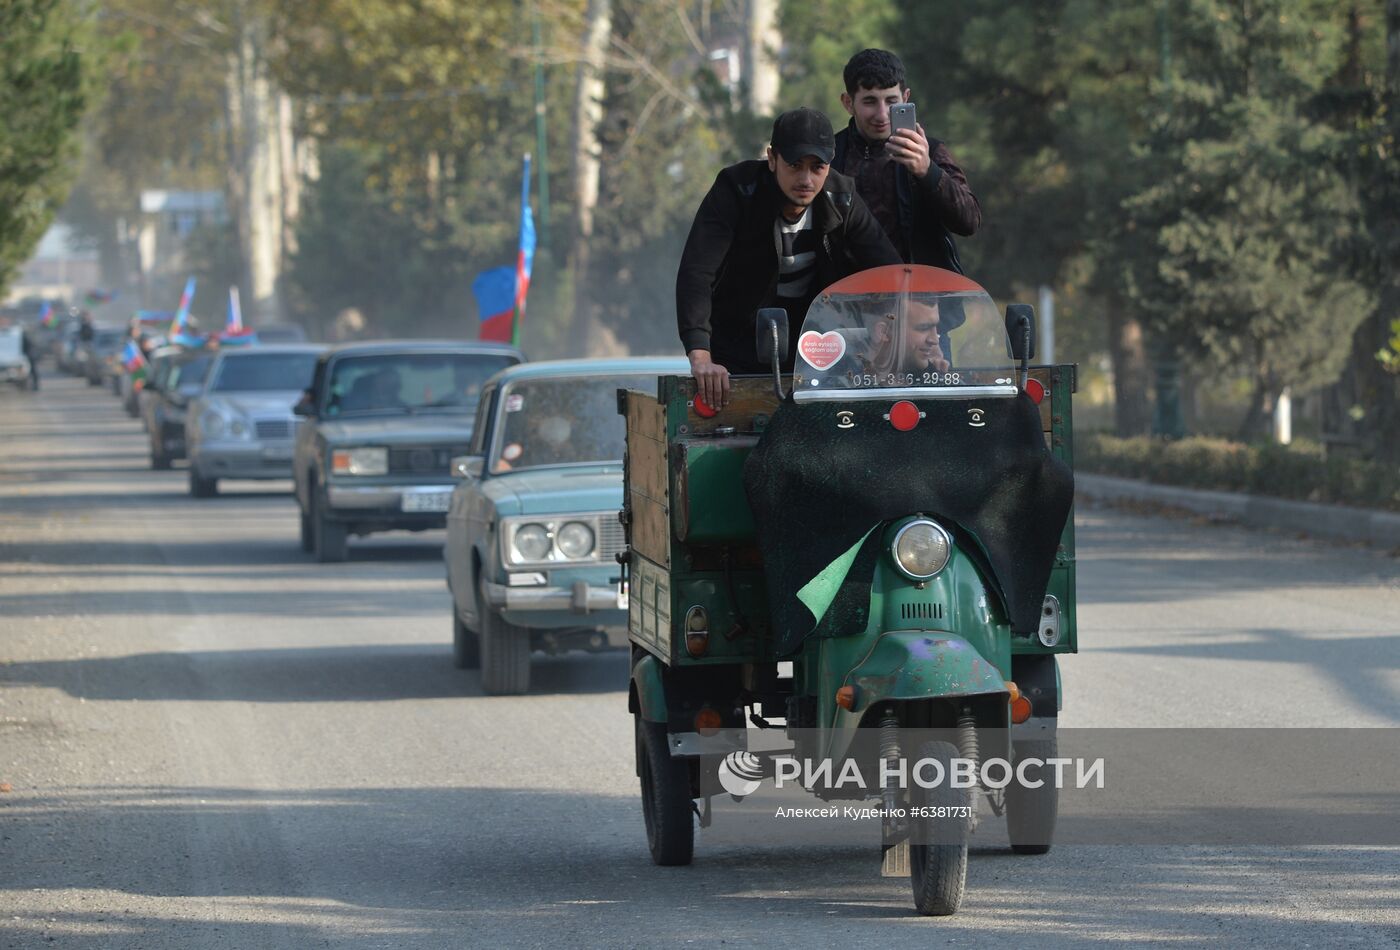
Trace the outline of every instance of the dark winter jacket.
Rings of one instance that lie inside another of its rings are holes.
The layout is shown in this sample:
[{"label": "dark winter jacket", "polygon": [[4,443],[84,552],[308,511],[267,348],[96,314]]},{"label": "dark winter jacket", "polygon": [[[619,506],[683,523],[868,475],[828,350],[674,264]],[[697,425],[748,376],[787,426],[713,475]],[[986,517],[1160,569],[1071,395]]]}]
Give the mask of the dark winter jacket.
[{"label": "dark winter jacket", "polygon": [[796,307],[777,298],[778,256],[774,230],[783,200],[775,178],[764,161],[746,161],[722,169],[697,212],[681,258],[677,279],[677,312],[679,335],[685,350],[708,349],[714,362],[734,373],[764,373],[769,369],[758,362],[755,338],[755,312],[763,306],[788,305],[791,341],[786,367],[790,369],[797,339],[811,299],[828,285],[850,274],[874,266],[902,263],[899,256],[846,177],[830,170],[824,188],[813,202],[813,227],[821,238],[816,273],[809,286],[809,295]]},{"label": "dark winter jacket", "polygon": [[[901,165],[896,165],[894,179],[900,235],[894,243],[904,262],[932,265],[963,273],[952,233],[970,237],[981,224],[981,209],[964,173],[941,141],[929,138],[931,164],[928,173],[920,180]],[[853,120],[836,135],[832,168],[849,175],[859,157],[884,148],[884,144],[869,143],[856,130]]]}]

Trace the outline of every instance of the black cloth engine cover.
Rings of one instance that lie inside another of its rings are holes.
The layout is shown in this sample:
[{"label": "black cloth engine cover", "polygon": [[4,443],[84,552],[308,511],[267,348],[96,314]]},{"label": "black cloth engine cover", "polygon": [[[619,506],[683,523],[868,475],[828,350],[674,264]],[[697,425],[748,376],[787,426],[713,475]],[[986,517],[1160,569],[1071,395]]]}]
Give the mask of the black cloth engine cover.
[{"label": "black cloth engine cover", "polygon": [[[883,534],[874,531],[857,558],[838,596],[820,625],[796,596],[800,589],[878,523],[922,512],[934,517],[952,531],[959,546],[988,575],[1015,632],[1028,635],[1037,629],[1048,579],[1073,498],[1073,472],[1047,450],[1037,405],[1020,393],[1014,398],[916,400],[925,416],[912,431],[897,431],[885,417],[896,399],[794,402],[790,396],[778,407],[746,463],[744,479],[765,567],[772,622],[780,654],[791,655],[812,632],[830,635],[862,631],[868,623],[870,588]],[[854,426],[839,429],[837,412],[850,412]]]}]

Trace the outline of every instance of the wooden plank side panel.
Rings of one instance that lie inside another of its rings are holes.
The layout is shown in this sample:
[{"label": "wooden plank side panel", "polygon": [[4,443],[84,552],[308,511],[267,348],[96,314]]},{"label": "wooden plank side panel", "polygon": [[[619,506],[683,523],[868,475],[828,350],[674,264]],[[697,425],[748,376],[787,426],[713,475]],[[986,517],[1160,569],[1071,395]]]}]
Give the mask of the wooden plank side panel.
[{"label": "wooden plank side panel", "polygon": [[670,563],[670,507],[667,463],[668,451],[665,406],[647,393],[629,392],[626,402],[628,431],[627,454],[627,479],[631,545],[635,552],[669,569]]},{"label": "wooden plank side panel", "polygon": [[[696,389],[693,378],[683,377],[676,380],[678,398],[685,404],[685,425],[690,435],[706,435],[723,426],[733,427],[738,432],[755,432],[755,420],[761,417],[770,417],[779,404],[771,376],[731,377],[731,396],[729,405],[710,418],[703,417],[696,410],[693,402]],[[791,389],[792,376],[785,376],[783,380],[784,390]]]}]

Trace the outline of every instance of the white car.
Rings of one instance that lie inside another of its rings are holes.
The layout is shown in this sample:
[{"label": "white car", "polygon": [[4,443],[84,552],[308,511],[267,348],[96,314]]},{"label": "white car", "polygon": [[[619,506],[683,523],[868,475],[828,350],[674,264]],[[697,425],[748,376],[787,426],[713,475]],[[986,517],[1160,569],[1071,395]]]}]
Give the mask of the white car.
[{"label": "white car", "polygon": [[256,479],[291,479],[296,418],[292,410],[304,390],[310,385],[317,358],[325,347],[312,345],[255,346],[221,351],[211,366],[203,390],[189,405],[185,422],[190,494],[196,498],[216,495],[219,478]]}]

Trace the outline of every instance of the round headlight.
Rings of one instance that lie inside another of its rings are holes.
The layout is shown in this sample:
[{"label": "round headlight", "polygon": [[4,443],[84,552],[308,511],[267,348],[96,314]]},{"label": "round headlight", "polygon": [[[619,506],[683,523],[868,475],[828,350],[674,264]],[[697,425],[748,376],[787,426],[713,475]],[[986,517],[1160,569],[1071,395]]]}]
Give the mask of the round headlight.
[{"label": "round headlight", "polygon": [[518,528],[514,537],[514,546],[524,560],[536,561],[546,559],[551,547],[551,543],[548,531],[545,526],[537,523],[529,523]]},{"label": "round headlight", "polygon": [[560,550],[566,557],[575,559],[586,557],[593,551],[595,542],[593,530],[587,525],[581,522],[569,522],[562,526],[557,533],[557,544]]},{"label": "round headlight", "polygon": [[924,580],[932,577],[945,567],[951,554],[952,542],[947,532],[934,522],[921,520],[912,522],[900,529],[892,544],[892,555],[897,566],[913,579]]},{"label": "round headlight", "polygon": [[227,422],[221,414],[213,411],[206,411],[201,418],[201,425],[205,435],[212,438],[218,438],[224,434]]}]

